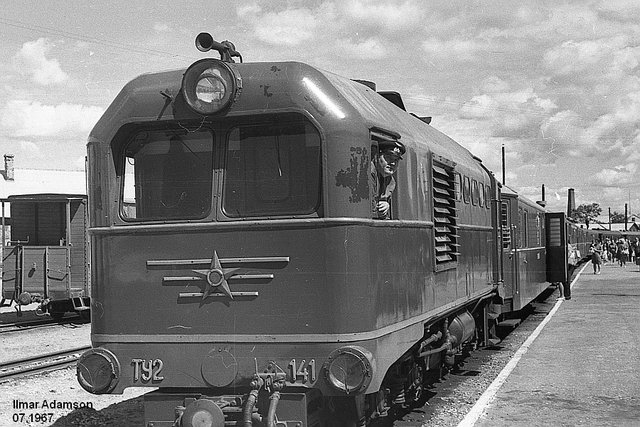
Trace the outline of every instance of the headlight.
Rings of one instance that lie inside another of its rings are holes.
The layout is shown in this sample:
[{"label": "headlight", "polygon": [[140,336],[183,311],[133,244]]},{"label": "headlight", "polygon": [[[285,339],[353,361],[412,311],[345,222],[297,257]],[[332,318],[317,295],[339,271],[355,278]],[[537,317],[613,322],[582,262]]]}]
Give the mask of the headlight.
[{"label": "headlight", "polygon": [[371,353],[361,347],[353,346],[346,346],[332,352],[324,366],[326,379],[334,388],[347,394],[356,393],[365,390],[372,378],[373,372],[373,362]]},{"label": "headlight", "polygon": [[107,393],[113,390],[119,381],[120,365],[115,355],[106,349],[99,348],[95,348],[84,353],[77,362],[77,379],[81,386],[87,391],[94,394],[98,394]]},{"label": "headlight", "polygon": [[208,58],[196,62],[189,67],[183,76],[182,85],[182,89],[183,95],[188,105],[196,112],[200,114],[212,114],[221,111],[230,105],[237,97],[241,89],[241,80],[226,63],[215,59]]}]

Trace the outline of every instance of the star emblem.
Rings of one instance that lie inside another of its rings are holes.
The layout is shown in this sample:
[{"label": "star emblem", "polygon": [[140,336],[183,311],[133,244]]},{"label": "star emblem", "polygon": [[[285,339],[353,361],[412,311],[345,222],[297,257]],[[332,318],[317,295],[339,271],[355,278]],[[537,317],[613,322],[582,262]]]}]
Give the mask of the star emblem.
[{"label": "star emblem", "polygon": [[204,300],[209,297],[213,290],[216,288],[231,299],[233,299],[233,296],[230,290],[227,280],[234,275],[236,271],[241,270],[238,268],[231,268],[223,269],[220,262],[216,251],[214,250],[210,268],[206,270],[191,270],[200,277],[205,279],[207,283],[201,300]]}]

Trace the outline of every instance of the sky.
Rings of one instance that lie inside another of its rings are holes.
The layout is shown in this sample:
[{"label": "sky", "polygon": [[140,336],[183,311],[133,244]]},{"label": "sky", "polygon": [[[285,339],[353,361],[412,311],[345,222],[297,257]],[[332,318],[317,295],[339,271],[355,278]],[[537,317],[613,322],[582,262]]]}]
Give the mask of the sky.
[{"label": "sky", "polygon": [[566,210],[568,188],[575,188],[576,204],[599,203],[605,215],[608,209],[623,213],[625,202],[632,213],[640,212],[640,4],[635,0],[576,1],[508,0],[403,0],[263,1],[111,0],[102,3],[83,0],[4,0],[0,26],[0,154],[15,154],[15,168],[83,170],[88,132],[123,86],[130,80],[143,73],[185,68],[192,62],[210,55],[195,50],[195,35],[209,31],[217,41],[231,40],[246,61],[300,61],[349,78],[375,81],[379,90],[400,91],[409,112],[432,117],[432,126],[453,138],[472,152],[502,181],[501,150],[505,150],[505,184],[533,200],[540,200],[543,183],[549,210]]}]

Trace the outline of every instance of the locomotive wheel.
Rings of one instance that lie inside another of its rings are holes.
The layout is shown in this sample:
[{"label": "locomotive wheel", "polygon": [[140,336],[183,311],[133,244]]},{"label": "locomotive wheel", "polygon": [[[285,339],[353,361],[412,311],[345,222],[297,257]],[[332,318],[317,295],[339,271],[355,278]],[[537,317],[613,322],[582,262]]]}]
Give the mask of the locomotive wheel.
[{"label": "locomotive wheel", "polygon": [[415,363],[409,377],[410,383],[408,389],[408,393],[406,397],[408,403],[413,404],[417,404],[424,395],[425,385],[425,378],[423,365],[419,363]]}]

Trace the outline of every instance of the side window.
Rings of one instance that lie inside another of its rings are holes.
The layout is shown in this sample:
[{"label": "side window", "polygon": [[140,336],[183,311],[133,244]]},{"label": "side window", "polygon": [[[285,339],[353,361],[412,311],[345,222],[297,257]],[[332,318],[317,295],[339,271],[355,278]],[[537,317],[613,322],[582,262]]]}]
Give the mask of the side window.
[{"label": "side window", "polygon": [[470,180],[469,177],[465,176],[464,175],[463,194],[463,198],[464,202],[468,204],[470,202],[471,194]]},{"label": "side window", "polygon": [[527,247],[528,241],[527,235],[528,235],[527,231],[528,227],[528,212],[522,208],[519,208],[519,216],[518,227],[519,225],[518,234],[518,248],[523,248]]},{"label": "side window", "polygon": [[491,187],[487,184],[485,187],[485,205],[487,209],[490,209],[491,207],[492,198]]},{"label": "side window", "polygon": [[478,184],[479,188],[478,194],[479,196],[479,204],[481,207],[485,205],[485,191],[483,182]]},{"label": "side window", "polygon": [[472,179],[472,186],[471,201],[473,206],[477,205],[479,200],[478,189],[478,182],[474,179]]},{"label": "side window", "polygon": [[462,201],[462,186],[463,188],[462,181],[462,176],[461,174],[456,172],[455,175],[455,200],[459,202],[460,201]]}]

